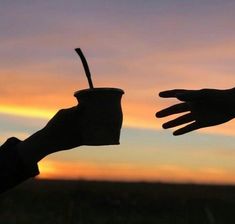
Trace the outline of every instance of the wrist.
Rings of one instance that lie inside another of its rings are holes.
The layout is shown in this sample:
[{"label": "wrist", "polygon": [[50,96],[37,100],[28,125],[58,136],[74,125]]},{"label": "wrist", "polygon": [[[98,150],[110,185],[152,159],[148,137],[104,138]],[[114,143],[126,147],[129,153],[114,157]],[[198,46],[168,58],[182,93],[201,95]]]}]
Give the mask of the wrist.
[{"label": "wrist", "polygon": [[43,137],[43,133],[40,131],[37,132],[18,144],[17,147],[17,148],[19,155],[25,163],[30,165],[33,164],[37,163],[42,159],[49,154],[50,154],[48,150],[48,146],[44,145]]},{"label": "wrist", "polygon": [[228,89],[227,91],[228,95],[227,93],[227,98],[228,104],[231,106],[229,106],[231,114],[232,117],[235,118],[235,88],[230,88],[232,89]]}]

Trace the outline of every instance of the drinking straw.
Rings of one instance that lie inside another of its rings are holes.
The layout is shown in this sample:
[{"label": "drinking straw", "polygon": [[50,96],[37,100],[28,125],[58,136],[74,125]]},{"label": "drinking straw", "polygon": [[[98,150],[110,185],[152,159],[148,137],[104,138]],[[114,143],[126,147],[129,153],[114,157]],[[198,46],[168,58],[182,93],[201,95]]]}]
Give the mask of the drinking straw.
[{"label": "drinking straw", "polygon": [[76,48],[75,50],[80,57],[81,60],[85,71],[86,76],[88,80],[89,86],[92,90],[93,87],[94,89],[91,77],[91,75],[88,64],[87,63],[86,59],[82,52],[80,48]]}]

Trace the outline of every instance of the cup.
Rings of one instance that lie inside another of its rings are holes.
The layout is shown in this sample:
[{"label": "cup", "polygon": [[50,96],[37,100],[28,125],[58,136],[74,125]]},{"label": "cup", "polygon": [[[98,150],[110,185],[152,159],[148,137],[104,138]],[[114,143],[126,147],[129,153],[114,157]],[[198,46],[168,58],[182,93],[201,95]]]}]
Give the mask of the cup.
[{"label": "cup", "polygon": [[78,101],[78,107],[80,107],[83,119],[81,119],[80,123],[82,130],[82,134],[81,139],[83,145],[116,145],[120,144],[120,133],[122,125],[123,117],[121,105],[121,99],[124,92],[122,89],[114,88],[92,88],[80,90],[74,93],[74,95]]}]

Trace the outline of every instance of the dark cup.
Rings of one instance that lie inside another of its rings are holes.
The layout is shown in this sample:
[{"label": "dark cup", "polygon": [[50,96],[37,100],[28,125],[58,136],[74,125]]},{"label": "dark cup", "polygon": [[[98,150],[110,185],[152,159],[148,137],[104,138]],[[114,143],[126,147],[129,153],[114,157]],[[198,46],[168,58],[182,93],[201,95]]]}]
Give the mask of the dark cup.
[{"label": "dark cup", "polygon": [[82,137],[81,135],[83,145],[116,145],[121,143],[119,141],[120,137],[120,133],[122,125],[123,118],[121,104],[121,99],[124,92],[123,90],[115,88],[94,88],[90,89],[86,89],[75,92],[74,95],[77,98],[79,105],[77,106],[81,108],[82,118],[80,122],[82,130]]}]

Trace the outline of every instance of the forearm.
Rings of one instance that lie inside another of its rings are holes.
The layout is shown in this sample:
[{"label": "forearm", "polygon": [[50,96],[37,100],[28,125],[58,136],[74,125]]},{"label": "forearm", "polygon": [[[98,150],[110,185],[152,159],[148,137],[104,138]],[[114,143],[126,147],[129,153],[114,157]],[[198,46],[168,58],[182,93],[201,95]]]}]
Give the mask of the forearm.
[{"label": "forearm", "polygon": [[45,144],[44,135],[43,131],[40,130],[26,139],[20,143],[18,144],[17,149],[20,157],[21,157],[25,164],[29,164],[29,165],[38,163],[39,161],[49,154],[50,154],[49,149],[49,145],[47,145]]},{"label": "forearm", "polygon": [[16,138],[9,138],[0,148],[0,177],[1,181],[0,188],[0,193],[1,193],[15,186],[31,177],[33,177],[39,174],[39,171],[36,163],[34,164],[26,164],[21,157],[18,152],[17,148],[21,141]]},{"label": "forearm", "polygon": [[66,150],[76,147],[80,146],[81,142],[80,138],[71,138],[71,137],[70,133],[66,133],[62,134],[59,131],[59,134],[55,134],[56,132],[46,128],[43,128],[23,141],[19,144],[17,149],[18,149],[19,154],[24,162],[27,164],[33,164],[37,163],[42,159],[48,155],[59,151]]}]

